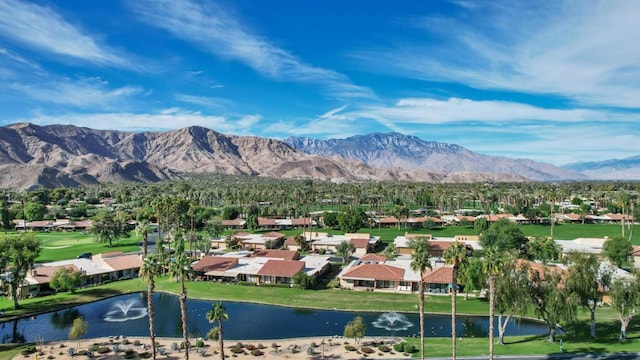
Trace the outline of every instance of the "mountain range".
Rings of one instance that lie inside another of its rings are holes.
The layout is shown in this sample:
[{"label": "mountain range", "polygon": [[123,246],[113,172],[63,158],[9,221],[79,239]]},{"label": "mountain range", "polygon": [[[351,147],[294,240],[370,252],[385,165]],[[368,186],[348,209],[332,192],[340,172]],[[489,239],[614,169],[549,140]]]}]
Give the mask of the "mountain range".
[{"label": "mountain range", "polygon": [[635,180],[640,179],[640,155],[619,159],[613,159],[601,161],[589,162],[581,162],[564,165],[563,168],[580,172],[594,179],[605,180]]},{"label": "mountain range", "polygon": [[321,140],[305,138],[290,138],[283,141],[259,137],[227,135],[203,127],[195,126],[163,132],[130,132],[110,130],[99,130],[69,125],[53,125],[41,126],[28,123],[17,123],[0,127],[0,186],[21,189],[40,187],[74,186],[123,181],[139,181],[150,182],[180,178],[186,173],[216,173],[284,178],[309,178],[338,182],[371,181],[475,182],[482,181],[537,181],[586,179],[585,175],[572,169],[565,169],[529,160],[490,156],[478,154],[457,145],[423,141],[419,138],[395,133],[362,135],[345,139]]}]

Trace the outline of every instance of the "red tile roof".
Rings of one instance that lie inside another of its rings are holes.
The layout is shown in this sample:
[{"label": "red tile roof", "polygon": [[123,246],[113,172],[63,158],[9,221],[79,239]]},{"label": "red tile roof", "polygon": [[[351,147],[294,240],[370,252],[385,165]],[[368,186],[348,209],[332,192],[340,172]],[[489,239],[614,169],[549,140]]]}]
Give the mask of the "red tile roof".
[{"label": "red tile roof", "polygon": [[128,255],[120,256],[105,258],[103,256],[103,261],[112,268],[117,271],[139,268],[143,265],[143,261],[139,255],[135,254]]},{"label": "red tile roof", "polygon": [[384,218],[383,218],[378,221],[382,224],[397,224],[399,221],[396,217],[392,216]]},{"label": "red tile roof", "polygon": [[238,258],[215,256],[204,256],[198,261],[192,265],[192,269],[199,272],[220,271],[224,271],[238,264]]},{"label": "red tile roof", "polygon": [[374,280],[381,280],[402,281],[403,279],[405,270],[403,269],[383,264],[361,264],[353,267],[343,274],[343,278]]},{"label": "red tile roof", "polygon": [[370,239],[350,239],[351,242],[357,250],[358,249],[364,248],[364,249],[368,248],[369,240]]},{"label": "red tile roof", "polygon": [[451,284],[453,279],[453,267],[439,267],[430,271],[427,269],[428,273],[422,278],[425,283],[436,284]]},{"label": "red tile roof", "polygon": [[274,219],[259,217],[258,218],[258,225],[261,226],[267,226],[267,225],[271,226],[275,226],[276,224],[276,220]]},{"label": "red tile roof", "polygon": [[287,235],[278,232],[272,231],[273,232],[266,233],[261,236],[264,237],[275,238],[278,239],[283,238]]},{"label": "red tile roof", "polygon": [[293,226],[300,226],[311,225],[311,219],[309,218],[299,218],[295,219],[291,219],[291,222]]},{"label": "red tile roof", "polygon": [[359,259],[362,261],[366,261],[381,262],[385,262],[387,259],[387,257],[382,255],[371,253],[367,254],[366,254]]},{"label": "red tile roof", "polygon": [[49,283],[53,274],[61,268],[67,268],[73,271],[80,271],[75,265],[67,265],[65,266],[42,266],[34,268],[32,272],[28,277],[33,280],[39,284],[44,284]]},{"label": "red tile roof", "polygon": [[286,277],[291,277],[300,271],[304,269],[304,265],[304,261],[271,259],[267,261],[257,273],[257,275],[273,276]]},{"label": "red tile roof", "polygon": [[273,258],[276,259],[297,260],[300,258],[300,254],[296,251],[288,250],[268,249],[266,250],[257,250],[252,253],[251,257]]}]

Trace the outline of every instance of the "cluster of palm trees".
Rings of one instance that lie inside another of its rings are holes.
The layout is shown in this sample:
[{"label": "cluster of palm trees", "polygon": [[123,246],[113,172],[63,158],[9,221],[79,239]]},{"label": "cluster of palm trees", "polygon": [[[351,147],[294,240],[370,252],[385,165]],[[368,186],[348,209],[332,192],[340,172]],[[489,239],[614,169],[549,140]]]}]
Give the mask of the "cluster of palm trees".
[{"label": "cluster of palm trees", "polygon": [[[189,338],[187,312],[186,306],[187,294],[185,282],[191,275],[192,270],[191,265],[191,261],[184,251],[184,240],[178,236],[176,247],[176,257],[168,264],[168,274],[171,280],[180,281],[180,287],[181,291],[179,298],[181,313],[181,319],[184,342],[185,358],[189,360],[190,343]],[[149,254],[144,257],[144,261],[139,274],[140,278],[147,283],[147,301],[149,325],[149,329],[153,360],[157,355],[156,336],[154,328],[154,315],[153,296],[155,288],[155,279],[163,274],[165,265],[156,254]],[[207,313],[207,317],[210,322],[218,322],[217,328],[209,334],[215,337],[219,342],[221,359],[224,359],[224,353],[222,321],[228,318],[225,307],[219,302],[213,304],[213,308]]]}]

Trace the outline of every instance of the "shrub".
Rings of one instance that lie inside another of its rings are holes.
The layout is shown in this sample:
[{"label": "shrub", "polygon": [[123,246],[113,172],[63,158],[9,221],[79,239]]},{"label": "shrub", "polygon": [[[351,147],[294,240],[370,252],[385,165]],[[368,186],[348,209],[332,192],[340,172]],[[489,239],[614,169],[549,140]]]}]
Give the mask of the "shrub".
[{"label": "shrub", "polygon": [[122,343],[123,345],[127,345],[131,343],[130,342],[129,340],[125,338],[126,339],[123,339]]},{"label": "shrub", "polygon": [[56,358],[52,355],[48,355],[47,359],[52,360],[50,359],[54,359]]},{"label": "shrub", "polygon": [[151,358],[152,356],[153,355],[149,352],[145,352],[147,351],[144,352],[139,354],[139,357],[142,358]]},{"label": "shrub", "polygon": [[105,346],[100,346],[102,347],[98,347],[96,351],[99,354],[105,354],[109,352],[111,352],[110,351],[109,347]]},{"label": "shrub", "polygon": [[36,346],[31,345],[29,346],[28,346],[24,349],[21,352],[22,355],[27,356],[36,352],[37,351],[35,347]]},{"label": "shrub", "polygon": [[174,342],[174,343],[171,344],[171,349],[175,351],[177,351],[179,347],[178,348],[178,344]]},{"label": "shrub", "polygon": [[346,346],[345,344],[345,349],[348,351],[353,351],[357,350],[354,346],[347,344]]},{"label": "shrub", "polygon": [[230,349],[233,354],[237,354],[242,353],[244,352],[244,348],[243,344],[239,343],[237,343],[237,344],[231,347],[231,349]]},{"label": "shrub", "polygon": [[403,350],[404,342],[402,343],[397,343],[393,345],[393,349],[397,352],[403,352]]},{"label": "shrub", "polygon": [[361,350],[362,353],[367,354],[371,354],[375,352],[375,350],[370,347],[362,347]]},{"label": "shrub", "polygon": [[69,349],[68,347],[67,353],[71,356],[73,357],[76,353],[76,349],[72,347],[70,347]]},{"label": "shrub", "polygon": [[383,345],[385,344],[378,346],[378,350],[382,352],[386,352],[385,353],[390,351],[391,350],[388,345]]},{"label": "shrub", "polygon": [[410,354],[414,352],[415,352],[415,346],[409,343],[405,342],[403,344],[403,352],[406,353]]},{"label": "shrub", "polygon": [[140,341],[136,339],[135,341],[134,339],[133,345],[135,346],[139,346],[141,345]]},{"label": "shrub", "polygon": [[180,348],[181,350],[185,349],[186,346],[184,341],[183,340],[180,344]]},{"label": "shrub", "polygon": [[248,344],[244,346],[245,349],[251,351],[257,348],[256,347],[256,346],[252,344]]},{"label": "shrub", "polygon": [[251,351],[251,355],[256,356],[260,356],[264,354],[260,349],[254,349],[252,350]]},{"label": "shrub", "polygon": [[259,348],[257,349],[265,349],[265,346],[261,343],[259,343],[257,347]]},{"label": "shrub", "polygon": [[61,343],[59,347],[61,348],[65,348],[67,346],[63,343]]},{"label": "shrub", "polygon": [[204,342],[201,340],[197,340],[195,344],[195,346],[199,348],[204,347]]},{"label": "shrub", "polygon": [[88,349],[90,351],[97,351],[97,350],[99,346],[96,344],[91,345]]},{"label": "shrub", "polygon": [[204,349],[200,349],[199,352],[200,356],[202,357],[206,357],[206,350]]}]

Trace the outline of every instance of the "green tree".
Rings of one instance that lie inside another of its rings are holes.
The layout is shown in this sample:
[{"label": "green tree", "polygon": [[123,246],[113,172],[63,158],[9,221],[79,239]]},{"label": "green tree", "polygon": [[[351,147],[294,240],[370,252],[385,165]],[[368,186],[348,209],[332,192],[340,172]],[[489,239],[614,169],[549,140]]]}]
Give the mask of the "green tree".
[{"label": "green tree", "polygon": [[212,323],[217,321],[218,325],[217,329],[217,335],[219,342],[219,347],[221,360],[225,360],[224,350],[223,329],[222,325],[224,321],[228,320],[228,315],[225,308],[221,302],[217,302],[213,304],[212,310],[208,311],[206,316],[209,322]]},{"label": "green tree", "polygon": [[87,333],[88,329],[88,322],[84,320],[80,317],[79,317],[74,320],[69,332],[68,336],[70,340],[74,341],[78,341],[78,350],[80,347],[80,339]]},{"label": "green tree", "polygon": [[596,327],[595,314],[600,297],[600,289],[605,289],[609,286],[611,277],[611,271],[601,266],[600,262],[594,254],[590,254],[574,252],[568,256],[570,262],[569,271],[566,281],[566,285],[567,290],[577,295],[581,305],[590,312],[591,325],[590,330],[591,337],[596,338]]},{"label": "green tree", "polygon": [[419,311],[421,344],[421,358],[424,359],[425,353],[424,348],[425,334],[424,327],[425,329],[424,320],[424,278],[427,268],[431,270],[432,266],[429,257],[429,242],[427,238],[419,237],[409,242],[409,246],[413,251],[411,263],[410,265],[412,270],[418,273],[420,278],[418,284]]},{"label": "green tree", "polygon": [[613,281],[611,285],[610,293],[612,300],[612,305],[618,315],[620,322],[620,333],[619,338],[621,342],[627,339],[627,329],[630,322],[640,309],[640,278],[637,273],[633,279],[620,278]]},{"label": "green tree", "polygon": [[300,251],[308,251],[310,248],[309,242],[307,240],[302,234],[296,234],[294,237],[294,241],[295,241]]},{"label": "green tree", "polygon": [[184,242],[181,238],[177,243],[176,248],[176,255],[169,267],[169,275],[172,280],[176,280],[180,282],[181,292],[179,297],[181,312],[182,329],[185,346],[185,359],[189,360],[189,355],[188,355],[190,347],[189,336],[187,322],[187,311],[186,307],[187,293],[185,283],[186,279],[190,277],[192,270],[190,261],[184,250]]},{"label": "green tree", "polygon": [[14,309],[20,308],[18,300],[18,290],[23,284],[28,271],[32,269],[36,259],[40,253],[40,243],[35,237],[33,233],[22,233],[18,236],[7,236],[0,238],[0,261],[7,267],[11,296],[14,303]]},{"label": "green tree", "polygon": [[631,254],[632,248],[631,243],[624,238],[620,236],[616,236],[605,241],[603,247],[603,253],[606,258],[618,267],[624,266],[628,261],[629,255]]},{"label": "green tree", "polygon": [[148,236],[153,230],[151,225],[147,219],[139,219],[137,222],[136,228],[136,232],[137,234],[142,236],[143,244],[143,257],[147,257],[148,240]]},{"label": "green tree", "polygon": [[310,289],[314,284],[314,277],[307,274],[302,270],[298,272],[292,277],[293,282],[301,288],[304,289]]},{"label": "green tree", "polygon": [[45,205],[38,202],[29,202],[24,205],[24,215],[27,221],[37,221],[42,220],[47,212]]},{"label": "green tree", "polygon": [[524,252],[528,240],[517,224],[506,219],[502,219],[493,223],[482,235],[480,241],[484,248],[496,247],[499,251],[507,251],[515,249],[520,252]]},{"label": "green tree", "polygon": [[452,312],[451,316],[452,328],[452,360],[456,360],[456,319],[457,309],[456,304],[457,300],[458,274],[461,268],[465,268],[468,263],[467,252],[466,246],[456,240],[450,247],[446,249],[443,255],[445,263],[453,266],[451,298],[452,303],[451,306]]},{"label": "green tree", "polygon": [[501,251],[497,247],[493,246],[493,247],[486,248],[485,255],[483,259],[483,269],[489,280],[489,356],[490,360],[494,360],[494,338],[495,334],[494,327],[495,309],[496,287],[496,280],[502,271],[504,262]]},{"label": "green tree", "polygon": [[90,230],[97,242],[108,242],[109,246],[112,247],[114,241],[124,237],[129,237],[129,232],[127,229],[127,219],[123,216],[119,214],[114,214],[108,210],[104,210],[94,214],[91,230]]},{"label": "green tree", "polygon": [[550,261],[558,260],[560,256],[561,252],[561,247],[552,239],[548,237],[544,236],[536,236],[528,242],[527,252],[533,259],[540,260],[543,264],[547,264]]},{"label": "green tree", "polygon": [[339,226],[338,217],[337,213],[333,212],[324,212],[323,215],[323,222],[326,227],[331,228],[335,228]]},{"label": "green tree", "polygon": [[5,232],[13,227],[13,223],[12,222],[14,218],[13,214],[9,206],[7,201],[3,200],[1,201],[0,202],[0,219],[1,225]]},{"label": "green tree", "polygon": [[342,258],[344,264],[348,261],[355,251],[355,247],[353,243],[351,241],[345,240],[344,239],[336,248],[336,254],[340,257]]},{"label": "green tree", "polygon": [[552,271],[546,266],[542,272],[531,269],[529,273],[530,282],[527,288],[530,300],[538,317],[544,321],[548,329],[549,338],[549,342],[555,342],[557,324],[564,322],[570,323],[576,320],[577,313],[577,309],[580,303],[578,297],[564,287],[558,286],[562,280],[562,276],[559,270]]},{"label": "green tree", "polygon": [[211,236],[217,238],[223,231],[221,220],[219,217],[214,217],[214,218],[206,222],[205,229],[206,232]]},{"label": "green tree", "polygon": [[356,345],[356,348],[360,348],[361,340],[364,336],[366,331],[366,325],[364,322],[362,317],[357,316],[345,325],[343,336],[346,338],[353,338]]},{"label": "green tree", "polygon": [[358,231],[362,227],[366,220],[366,216],[363,211],[359,208],[354,208],[342,212],[338,214],[338,222],[340,230],[346,233],[354,233]]},{"label": "green tree", "polygon": [[477,235],[480,235],[489,228],[489,224],[488,220],[484,217],[478,217],[474,222],[474,230]]},{"label": "green tree", "polygon": [[83,274],[79,271],[74,271],[71,267],[67,268],[65,267],[61,267],[55,271],[50,280],[50,287],[57,291],[68,291],[74,293],[76,288],[81,284]]},{"label": "green tree", "polygon": [[155,339],[156,339],[154,328],[154,309],[153,296],[155,288],[155,277],[159,276],[161,272],[161,265],[155,254],[150,254],[145,257],[139,275],[140,279],[147,282],[147,300],[148,314],[150,338],[152,346],[152,355],[154,360],[156,359],[157,354],[156,343]]},{"label": "green tree", "polygon": [[467,266],[461,269],[460,274],[461,281],[464,283],[465,296],[465,300],[468,300],[468,295],[470,291],[474,291],[478,292],[484,288],[487,282],[487,278],[484,272],[483,267],[483,262],[481,258],[475,257],[471,257]]},{"label": "green tree", "polygon": [[496,277],[496,284],[495,307],[498,314],[498,324],[499,344],[503,345],[505,333],[510,320],[515,315],[524,315],[529,307],[528,296],[526,289],[529,284],[528,272],[529,268],[526,266],[516,267],[515,256],[511,255],[509,261],[503,262],[503,271]]}]

